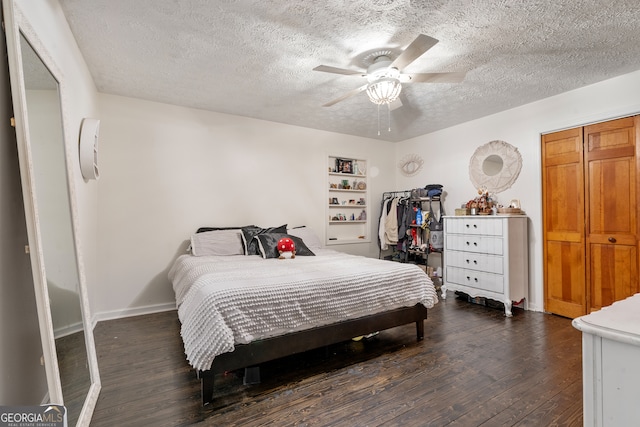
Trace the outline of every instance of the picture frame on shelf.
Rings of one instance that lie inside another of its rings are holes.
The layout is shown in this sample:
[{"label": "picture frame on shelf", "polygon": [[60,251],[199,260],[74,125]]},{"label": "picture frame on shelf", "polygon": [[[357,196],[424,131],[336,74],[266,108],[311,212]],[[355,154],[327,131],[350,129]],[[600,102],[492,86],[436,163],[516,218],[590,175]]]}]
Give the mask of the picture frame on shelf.
[{"label": "picture frame on shelf", "polygon": [[344,173],[353,174],[353,161],[348,159],[336,158],[336,172],[340,173]]}]

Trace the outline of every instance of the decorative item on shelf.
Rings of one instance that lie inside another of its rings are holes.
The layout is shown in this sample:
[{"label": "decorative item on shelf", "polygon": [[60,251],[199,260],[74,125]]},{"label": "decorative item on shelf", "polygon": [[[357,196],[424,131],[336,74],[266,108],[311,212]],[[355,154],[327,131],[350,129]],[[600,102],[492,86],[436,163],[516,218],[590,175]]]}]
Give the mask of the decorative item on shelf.
[{"label": "decorative item on shelf", "polygon": [[364,198],[360,198],[358,202],[356,203],[359,205],[365,205],[366,203]]},{"label": "decorative item on shelf", "polygon": [[330,183],[329,186],[332,189],[336,189],[338,188],[338,184],[334,183]]},{"label": "decorative item on shelf", "polygon": [[356,203],[355,199],[350,199],[349,202],[350,205],[355,205]]},{"label": "decorative item on shelf", "polygon": [[353,164],[353,173],[356,175],[360,175],[360,171],[359,164],[357,161],[354,161]]},{"label": "decorative item on shelf", "polygon": [[353,172],[353,161],[351,160],[344,159],[340,158],[336,158],[336,172],[339,173],[345,173],[352,174]]},{"label": "decorative item on shelf", "polygon": [[341,187],[339,188],[346,189],[351,189],[351,187],[348,180],[342,180],[341,183]]},{"label": "decorative item on shelf", "polygon": [[360,190],[365,190],[366,188],[366,183],[363,181],[362,181],[358,182],[358,184],[357,189]]},{"label": "decorative item on shelf", "polygon": [[366,210],[362,210],[358,218],[358,220],[363,221],[365,221],[367,218]]}]

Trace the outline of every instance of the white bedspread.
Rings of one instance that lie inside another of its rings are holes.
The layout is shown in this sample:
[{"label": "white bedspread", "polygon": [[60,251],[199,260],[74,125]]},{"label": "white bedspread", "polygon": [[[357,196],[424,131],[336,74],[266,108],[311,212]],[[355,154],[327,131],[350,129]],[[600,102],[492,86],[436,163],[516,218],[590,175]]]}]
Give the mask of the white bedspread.
[{"label": "white bedspread", "polygon": [[326,249],[317,249],[315,258],[299,256],[294,259],[264,259],[258,256],[180,256],[170,270],[169,277],[175,291],[183,341],[187,358],[193,367],[200,370],[209,370],[216,355],[234,350],[234,344],[244,344],[257,340],[364,316],[420,303],[429,309],[438,301],[436,291],[429,277],[418,266],[350,255]]}]

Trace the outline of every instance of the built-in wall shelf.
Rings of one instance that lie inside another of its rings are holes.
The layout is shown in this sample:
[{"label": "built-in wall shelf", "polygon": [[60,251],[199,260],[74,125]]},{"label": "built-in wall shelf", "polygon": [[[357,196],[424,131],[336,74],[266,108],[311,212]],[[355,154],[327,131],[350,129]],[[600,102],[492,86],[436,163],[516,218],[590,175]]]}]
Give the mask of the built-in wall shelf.
[{"label": "built-in wall shelf", "polygon": [[368,199],[367,160],[350,157],[336,156],[328,156],[327,167],[327,185],[326,224],[325,237],[327,245],[363,243],[370,242]]}]

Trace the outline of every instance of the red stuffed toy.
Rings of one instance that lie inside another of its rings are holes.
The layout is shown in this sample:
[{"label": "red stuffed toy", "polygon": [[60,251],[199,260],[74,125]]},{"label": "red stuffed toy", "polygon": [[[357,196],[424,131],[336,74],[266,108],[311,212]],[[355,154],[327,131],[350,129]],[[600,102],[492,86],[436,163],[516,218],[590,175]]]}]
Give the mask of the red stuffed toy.
[{"label": "red stuffed toy", "polygon": [[284,259],[288,257],[294,260],[295,256],[295,245],[294,241],[290,238],[283,238],[278,241],[277,247],[280,255],[278,259]]}]

